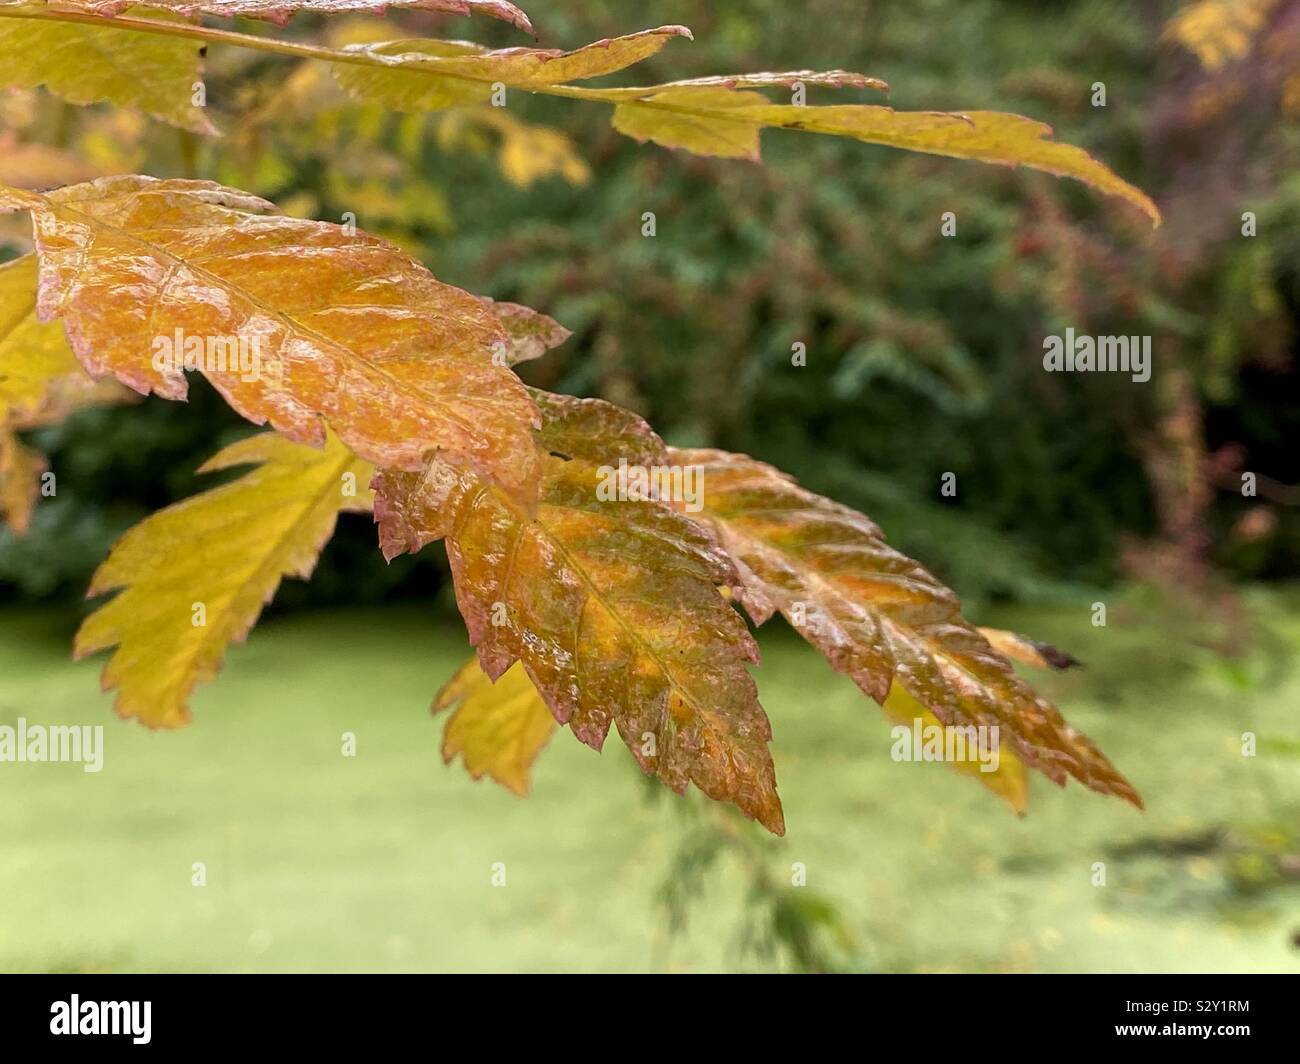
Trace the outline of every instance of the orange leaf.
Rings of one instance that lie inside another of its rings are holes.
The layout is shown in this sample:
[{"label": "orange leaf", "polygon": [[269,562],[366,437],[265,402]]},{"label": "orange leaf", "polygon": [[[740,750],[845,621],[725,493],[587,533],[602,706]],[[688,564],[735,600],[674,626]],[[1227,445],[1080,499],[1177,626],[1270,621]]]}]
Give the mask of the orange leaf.
[{"label": "orange leaf", "polygon": [[112,380],[95,381],[84,372],[68,345],[60,324],[43,324],[36,319],[36,288],[37,266],[35,256],[27,255],[0,266],[0,424],[23,429],[56,423],[74,410],[87,406],[123,403],[134,396]]},{"label": "orange leaf", "polygon": [[737,579],[710,531],[657,502],[622,497],[604,490],[621,459],[638,467],[661,462],[664,445],[639,417],[602,401],[534,393],[544,418],[537,445],[544,455],[540,503],[532,520],[492,486],[435,460],[424,474],[381,472],[374,483],[382,547],[388,557],[445,536],[458,603],[485,673],[495,679],[520,660],[556,717],[587,744],[600,749],[612,721],[642,767],[680,794],[692,781],[711,798],[730,801],[778,835],[785,830],[768,743],[772,733],[746,665],[757,661],[757,647],[740,617],[717,592]]},{"label": "orange leaf", "polygon": [[109,373],[141,393],[183,400],[188,390],[184,370],[197,366],[237,412],[257,424],[270,423],[293,441],[319,446],[326,439],[323,418],[358,455],[384,467],[421,469],[433,450],[498,484],[524,506],[535,498],[538,461],[530,435],[538,414],[524,387],[505,365],[494,364],[493,350],[510,343],[509,332],[483,300],[436,280],[425,268],[382,240],[332,224],[278,216],[259,198],[209,182],[128,177],[106,178],[44,194],[0,189],[0,210],[28,209],[33,213],[40,275],[37,309],[41,321],[62,318],[72,349],[93,376]]},{"label": "orange leaf", "polygon": [[701,467],[705,516],[712,522],[740,574],[739,598],[760,625],[777,610],[838,670],[851,677],[865,693],[883,705],[895,681],[946,725],[997,726],[1002,743],[1012,745],[1021,759],[1059,784],[1069,775],[1100,793],[1117,795],[1141,807],[1136,791],[1095,746],[1017,676],[1008,661],[961,616],[957,597],[914,561],[887,546],[879,529],[864,515],[804,489],[782,472],[748,457],[711,450],[674,450],[669,453],[673,465]]},{"label": "orange leaf", "polygon": [[482,296],[482,301],[493,311],[506,333],[506,342],[494,349],[494,359],[511,366],[540,357],[548,350],[563,343],[573,334],[549,316],[517,303],[496,301]]}]

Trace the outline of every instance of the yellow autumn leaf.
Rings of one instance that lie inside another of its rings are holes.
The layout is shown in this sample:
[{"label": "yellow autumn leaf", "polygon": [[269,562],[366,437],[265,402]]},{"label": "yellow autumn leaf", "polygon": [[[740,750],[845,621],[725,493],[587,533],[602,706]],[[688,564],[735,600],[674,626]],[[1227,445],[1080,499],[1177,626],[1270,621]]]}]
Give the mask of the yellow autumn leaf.
[{"label": "yellow autumn leaf", "polygon": [[[1017,814],[1023,816],[1028,808],[1030,788],[1028,773],[1023,763],[1010,748],[999,743],[996,767],[987,771],[976,744],[958,745],[958,757],[947,762],[954,770],[975,780],[1008,803]],[[978,630],[995,649],[1011,660],[1046,669],[1065,669],[1078,664],[1073,657],[1055,647],[1006,630],[983,627]],[[887,716],[897,724],[910,729],[917,729],[922,736],[932,734],[930,729],[944,729],[942,722],[896,681],[891,686],[882,708]]]},{"label": "yellow autumn leaf", "polygon": [[532,765],[558,725],[521,663],[517,662],[493,683],[473,655],[439,691],[433,707],[434,715],[450,709],[454,710],[444,726],[442,754],[448,765],[459,754],[467,771],[475,781],[486,775],[521,796],[529,792]]},{"label": "yellow autumn leaf", "polygon": [[95,381],[84,372],[68,345],[61,325],[38,322],[36,315],[36,258],[31,254],[0,265],[0,518],[18,535],[26,534],[38,493],[40,475],[49,468],[45,456],[23,444],[13,432],[58,422],[79,408],[125,402],[132,394],[112,380]]},{"label": "yellow autumn leaf", "polygon": [[618,132],[642,142],[653,142],[664,147],[683,149],[694,154],[759,161],[761,157],[760,141],[761,125],[742,117],[730,117],[731,110],[743,114],[743,109],[768,105],[769,101],[761,93],[713,87],[686,89],[665,89],[647,96],[644,102],[630,100],[615,106],[612,124]]},{"label": "yellow autumn leaf", "polygon": [[588,88],[569,83],[622,69],[656,52],[675,36],[690,36],[684,26],[664,26],[563,53],[524,49],[488,51],[463,43],[407,40],[355,46],[356,57],[374,61],[334,64],[335,77],[352,94],[401,110],[435,110],[467,102],[488,100],[495,85],[614,105],[613,127],[634,138],[703,155],[758,160],[761,129],[784,128],[849,138],[919,152],[1012,166],[1022,165],[1057,175],[1075,178],[1136,205],[1158,224],[1160,213],[1150,198],[1079,148],[1052,140],[1051,127],[1020,115],[988,111],[952,112],[905,112],[879,105],[848,104],[821,106],[773,103],[758,90],[781,87],[888,88],[881,80],[846,71],[797,71],[718,76],[629,88]]},{"label": "yellow autumn leaf", "polygon": [[[181,128],[204,134],[217,133],[204,108],[193,104],[195,85],[202,82],[202,61],[199,43],[175,37],[140,32],[115,26],[100,18],[83,15],[84,22],[15,17],[0,18],[0,88],[23,89],[41,86],[70,103],[84,106],[104,101],[134,109]],[[5,9],[38,10],[42,5],[0,3],[0,16]],[[171,16],[150,11],[151,18],[162,21]]]},{"label": "yellow autumn leaf", "polygon": [[45,457],[38,452],[25,446],[12,431],[0,425],[0,520],[16,535],[26,534],[39,491],[40,477],[48,467]]},{"label": "yellow autumn leaf", "polygon": [[[485,774],[521,796],[529,792],[531,768],[557,726],[545,702],[519,661],[494,684],[483,672],[476,657],[471,657],[440,691],[434,704],[434,714],[456,707],[444,729],[442,754],[449,765],[459,753],[471,777],[477,780]],[[950,762],[954,770],[979,782],[1021,815],[1027,811],[1030,791],[1027,770],[1010,748],[999,748],[997,768],[986,771],[974,748],[967,748],[967,755]],[[980,632],[1007,657],[1043,668],[1065,668],[1076,661],[1056,648],[1004,630],[981,628]],[[881,708],[893,722],[911,729],[917,721],[923,732],[944,727],[937,717],[917,701],[895,682]]]},{"label": "yellow autumn leaf", "polygon": [[[987,772],[976,744],[968,744],[961,749],[962,756],[946,761],[957,773],[972,778],[1002,799],[1019,815],[1025,815],[1029,799],[1029,780],[1024,764],[1009,747],[999,744],[996,768]],[[921,735],[931,734],[931,729],[941,729],[945,727],[935,715],[920,703],[898,682],[894,682],[882,706],[885,715],[898,725],[910,730],[918,729]]]},{"label": "yellow autumn leaf", "polygon": [[785,128],[848,138],[917,152],[1012,166],[1020,165],[1085,182],[1106,193],[1128,200],[1158,223],[1160,215],[1154,201],[1079,148],[1053,140],[1051,126],[1019,115],[992,111],[942,112],[907,112],[880,105],[849,105],[807,106],[771,103],[747,91],[736,100],[709,86],[697,88],[668,88],[661,92],[650,89],[636,99],[626,99],[626,90],[596,90],[616,101],[615,127],[639,139],[705,154],[732,157],[757,153],[757,133],[763,128]]},{"label": "yellow autumn leaf", "polygon": [[350,45],[345,49],[351,61],[335,63],[332,69],[337,80],[350,93],[400,111],[439,110],[453,105],[491,101],[496,85],[528,91],[601,76],[624,69],[660,51],[672,37],[691,35],[684,26],[665,26],[595,43],[569,52],[536,48],[515,48],[491,50],[466,42],[412,39]]},{"label": "yellow autumn leaf", "polygon": [[295,444],[274,433],[262,433],[237,442],[208,460],[199,471],[213,471],[257,463],[245,476],[156,512],[123,535],[94,576],[87,597],[119,592],[84,620],[75,640],[76,657],[116,646],[101,678],[105,690],[117,689],[116,710],[123,718],[136,717],[150,727],[177,727],[190,721],[188,701],[195,686],[216,676],[229,643],[243,641],[284,576],[309,577],[341,511],[365,511],[371,507],[370,468],[330,433],[321,449]]},{"label": "yellow autumn leaf", "polygon": [[1163,36],[1182,45],[1196,55],[1203,68],[1210,71],[1218,70],[1230,62],[1242,59],[1248,54],[1254,39],[1269,14],[1277,5],[1277,0],[1199,0],[1178,11],[1166,25]]},{"label": "yellow autumn leaf", "polygon": [[134,398],[132,394],[112,380],[94,380],[82,369],[68,345],[61,324],[40,322],[36,315],[36,256],[28,255],[0,266],[0,424],[25,429],[54,423],[81,407],[122,403]]},{"label": "yellow autumn leaf", "polygon": [[[189,26],[171,27],[156,19],[114,20],[112,31],[187,37],[330,62],[338,81],[352,94],[401,111],[432,110],[492,99],[504,88],[613,104],[617,128],[635,137],[708,155],[756,158],[758,129],[776,127],[840,136],[920,152],[1035,169],[1075,178],[1136,205],[1158,225],[1160,214],[1152,200],[1081,149],[1052,140],[1050,126],[1022,116],[997,112],[900,112],[878,105],[805,106],[804,100],[778,105],[749,90],[801,86],[883,88],[881,80],[846,71],[798,71],[719,76],[630,88],[592,88],[572,83],[617,72],[658,52],[671,38],[691,36],[684,26],[664,26],[597,42],[568,52],[533,48],[489,49],[463,42],[418,39],[356,44],[342,49]],[[0,17],[44,25],[71,20],[75,29],[96,18],[81,12],[22,6],[0,0]],[[170,78],[163,97],[174,100],[176,89]],[[108,77],[100,71],[85,77]]]},{"label": "yellow autumn leaf", "polygon": [[577,153],[571,138],[559,131],[546,126],[523,122],[499,108],[474,108],[473,119],[493,129],[499,135],[498,162],[504,176],[516,187],[527,188],[539,180],[558,175],[571,184],[581,186],[589,182],[592,173],[586,163]]},{"label": "yellow autumn leaf", "polygon": [[33,254],[0,265],[0,425],[14,422],[36,414],[47,401],[52,381],[66,377],[88,379],[69,347],[61,324],[39,322],[36,315],[37,260]]}]

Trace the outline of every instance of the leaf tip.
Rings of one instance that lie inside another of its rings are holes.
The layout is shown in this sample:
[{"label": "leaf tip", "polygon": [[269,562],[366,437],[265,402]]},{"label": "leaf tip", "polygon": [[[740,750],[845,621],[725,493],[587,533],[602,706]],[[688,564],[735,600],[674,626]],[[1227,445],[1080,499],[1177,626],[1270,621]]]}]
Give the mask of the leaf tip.
[{"label": "leaf tip", "polygon": [[763,827],[776,837],[784,837],[786,833],[786,825],[782,806],[778,797],[773,793],[769,802],[765,802],[763,806],[759,809],[756,818]]}]

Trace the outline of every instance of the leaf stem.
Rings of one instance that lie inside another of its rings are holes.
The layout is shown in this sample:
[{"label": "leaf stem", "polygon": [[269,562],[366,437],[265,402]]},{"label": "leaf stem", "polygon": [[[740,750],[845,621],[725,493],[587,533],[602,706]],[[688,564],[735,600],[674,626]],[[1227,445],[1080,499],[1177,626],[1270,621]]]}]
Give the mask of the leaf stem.
[{"label": "leaf stem", "polygon": [[[191,23],[165,21],[129,16],[106,16],[89,13],[45,8],[0,8],[0,17],[107,27],[228,45],[295,58],[320,60],[329,63],[342,63],[480,83],[489,83],[497,79],[476,76],[463,71],[439,69],[436,59],[426,64],[408,64],[383,61],[387,58],[368,51],[339,49],[311,43],[289,41]],[[519,91],[615,105],[625,101],[605,95],[607,90],[560,84],[507,85]],[[708,118],[714,115],[711,111],[677,103],[630,97],[626,100],[653,109]],[[731,122],[750,122],[761,127],[763,123],[736,115],[728,117]],[[634,87],[617,92],[636,92]]]},{"label": "leaf stem", "polygon": [[[388,63],[372,52],[338,49],[311,43],[290,41],[184,22],[174,22],[127,16],[105,16],[82,12],[51,9],[21,8],[6,9],[0,6],[0,18],[10,18],[61,22],[104,27],[191,39],[207,43],[222,44],[302,59],[315,59],[332,63],[345,63],[440,77],[479,82],[494,80],[459,71],[438,69],[435,60],[427,65]],[[527,92],[609,103],[600,91],[567,85],[539,85],[535,86],[510,86]]]}]

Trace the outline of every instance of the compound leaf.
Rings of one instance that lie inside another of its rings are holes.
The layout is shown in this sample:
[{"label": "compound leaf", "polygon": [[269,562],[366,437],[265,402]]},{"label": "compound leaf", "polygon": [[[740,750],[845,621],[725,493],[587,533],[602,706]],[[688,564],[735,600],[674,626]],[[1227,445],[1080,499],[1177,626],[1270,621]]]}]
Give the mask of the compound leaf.
[{"label": "compound leaf", "polygon": [[659,503],[606,490],[620,460],[643,469],[663,461],[663,444],[641,419],[606,402],[535,393],[544,419],[537,444],[544,457],[540,504],[530,520],[500,490],[435,460],[423,474],[382,472],[375,480],[376,512],[384,553],[390,557],[445,536],[459,606],[485,674],[495,679],[520,660],[558,721],[599,750],[612,721],[642,767],[680,794],[691,781],[712,798],[729,801],[779,835],[785,829],[768,742],[772,733],[746,665],[757,660],[757,647],[740,617],[717,591],[737,578],[710,531]]},{"label": "compound leaf", "polygon": [[76,657],[116,646],[101,676],[104,690],[118,689],[116,710],[124,718],[137,717],[149,727],[176,727],[189,722],[188,700],[195,686],[216,676],[229,643],[243,641],[284,576],[309,577],[341,511],[366,511],[373,504],[368,485],[372,470],[330,433],[321,449],[295,444],[272,432],[241,439],[207,461],[199,471],[215,471],[258,462],[257,466],[241,478],[168,507],[148,517],[123,535],[93,577],[88,598],[119,589],[119,593],[86,618],[76,636]]},{"label": "compound leaf", "polygon": [[[1053,141],[1049,126],[1019,115],[996,112],[901,112],[880,105],[809,106],[803,103],[776,104],[754,90],[795,86],[886,88],[881,80],[845,71],[797,71],[718,76],[628,88],[594,88],[572,84],[616,72],[657,53],[670,38],[691,36],[684,26],[664,26],[598,42],[567,52],[534,48],[488,49],[471,43],[422,39],[356,43],[343,49],[281,42],[246,34],[220,33],[189,25],[168,30],[166,22],[155,19],[115,20],[112,29],[149,36],[169,34],[327,60],[342,85],[353,94],[401,111],[435,110],[493,98],[498,86],[605,103],[615,107],[614,127],[633,137],[706,155],[758,159],[758,132],[764,128],[786,128],[846,137],[908,150],[1007,165],[1021,165],[1077,179],[1138,206],[1158,225],[1160,213],[1150,198],[1077,147]],[[83,12],[0,1],[0,13],[23,24],[73,20],[74,29],[94,18]],[[218,6],[176,5],[176,9],[230,13],[241,4],[248,13],[286,13],[290,6],[270,0],[224,0]],[[84,77],[111,81],[117,92],[116,74],[96,69]],[[173,78],[161,90],[168,100],[178,99]],[[100,85],[97,98],[115,98]]]},{"label": "compound leaf", "polygon": [[946,725],[998,727],[1003,750],[1010,744],[1022,761],[1062,784],[1068,774],[1099,793],[1114,794],[1141,807],[1138,794],[1097,748],[1017,676],[1005,657],[961,617],[958,598],[915,562],[889,547],[878,527],[864,515],[804,489],[782,472],[748,457],[714,450],[675,450],[668,455],[672,465],[699,467],[703,482],[703,516],[713,523],[741,578],[737,595],[756,622],[761,624],[777,610],[838,670],[851,677],[865,693],[883,705],[895,682]]},{"label": "compound leaf", "polygon": [[460,42],[408,40],[355,45],[351,62],[334,63],[334,74],[349,92],[399,110],[434,110],[490,98],[495,84],[528,91],[540,91],[614,105],[613,127],[630,137],[703,155],[758,160],[761,129],[786,128],[856,139],[912,151],[1013,166],[1021,165],[1080,180],[1133,203],[1157,223],[1160,213],[1151,199],[1079,148],[1052,140],[1051,127],[1023,116],[999,112],[903,112],[881,105],[816,105],[774,103],[756,89],[796,86],[888,89],[881,80],[843,70],[774,72],[707,77],[648,86],[620,88],[586,88],[569,83],[618,71],[657,52],[673,37],[691,35],[684,26],[664,26],[561,53],[528,48],[491,51]]},{"label": "compound leaf", "polygon": [[273,215],[266,201],[210,182],[129,177],[105,178],[44,194],[0,189],[0,209],[29,209],[33,214],[40,268],[37,308],[41,321],[61,318],[73,350],[92,376],[111,375],[141,393],[183,400],[188,392],[184,369],[197,367],[237,412],[257,424],[268,422],[294,442],[323,444],[326,421],[349,447],[378,466],[420,470],[434,450],[495,482],[526,506],[535,498],[538,462],[531,435],[538,413],[525,388],[503,362],[494,364],[493,349],[510,348],[510,333],[483,300],[445,284],[388,242],[337,225]]}]

